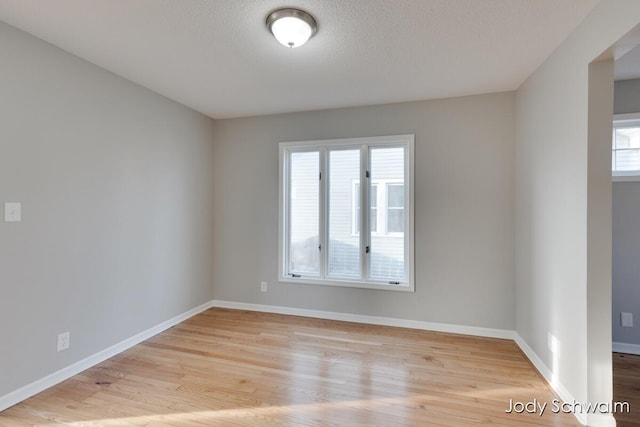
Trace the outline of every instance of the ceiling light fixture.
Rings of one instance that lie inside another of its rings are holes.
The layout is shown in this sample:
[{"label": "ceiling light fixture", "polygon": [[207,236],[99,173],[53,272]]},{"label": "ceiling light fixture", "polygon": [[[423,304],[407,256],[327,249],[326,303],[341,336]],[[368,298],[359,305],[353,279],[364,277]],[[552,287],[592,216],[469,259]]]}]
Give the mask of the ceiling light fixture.
[{"label": "ceiling light fixture", "polygon": [[317,24],[314,18],[309,14],[301,10],[292,8],[282,8],[274,11],[266,17],[266,25],[275,38],[282,44],[287,47],[293,48],[301,46],[305,43],[314,35],[317,30]]}]

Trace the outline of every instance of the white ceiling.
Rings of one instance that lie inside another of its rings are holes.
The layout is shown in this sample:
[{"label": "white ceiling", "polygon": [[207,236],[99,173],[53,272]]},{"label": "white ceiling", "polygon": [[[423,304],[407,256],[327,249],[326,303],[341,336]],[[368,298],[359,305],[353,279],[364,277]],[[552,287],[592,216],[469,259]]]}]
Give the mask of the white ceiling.
[{"label": "white ceiling", "polygon": [[[58,0],[0,0],[0,19],[102,67],[214,118],[223,118],[349,106],[378,104],[512,90],[516,89],[570,33],[599,0]],[[313,14],[319,25],[318,33],[303,47],[288,50],[273,39],[264,23],[267,14],[275,8],[297,6]]]}]

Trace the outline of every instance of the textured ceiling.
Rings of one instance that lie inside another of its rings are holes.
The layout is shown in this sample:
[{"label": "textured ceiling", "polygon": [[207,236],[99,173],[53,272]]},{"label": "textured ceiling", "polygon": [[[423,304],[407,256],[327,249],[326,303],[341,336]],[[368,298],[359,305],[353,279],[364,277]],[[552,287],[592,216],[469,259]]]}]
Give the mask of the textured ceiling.
[{"label": "textured ceiling", "polygon": [[[55,0],[0,0],[0,19],[91,62],[214,118],[222,118],[361,105],[366,105],[514,90],[533,72],[600,0]],[[264,25],[266,15],[274,9],[285,6],[299,7],[313,14],[318,21],[319,31],[304,47],[287,50],[273,39]]]}]

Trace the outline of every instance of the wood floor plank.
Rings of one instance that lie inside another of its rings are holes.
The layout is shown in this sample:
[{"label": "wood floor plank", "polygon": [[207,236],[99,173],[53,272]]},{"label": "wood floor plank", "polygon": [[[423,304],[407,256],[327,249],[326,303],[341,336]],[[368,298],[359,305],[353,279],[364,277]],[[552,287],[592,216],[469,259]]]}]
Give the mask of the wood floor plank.
[{"label": "wood floor plank", "polygon": [[620,353],[613,353],[613,371],[614,393],[614,401],[629,402],[630,408],[630,413],[621,412],[615,415],[618,427],[640,427],[640,355],[635,355]]},{"label": "wood floor plank", "polygon": [[170,427],[223,425],[228,426],[326,426],[462,426],[479,425],[514,426],[578,426],[577,420],[571,414],[507,414],[509,400],[550,402],[556,397],[531,364],[512,341],[371,325],[225,309],[210,309],[50,389],[0,413],[0,426],[40,425]]}]

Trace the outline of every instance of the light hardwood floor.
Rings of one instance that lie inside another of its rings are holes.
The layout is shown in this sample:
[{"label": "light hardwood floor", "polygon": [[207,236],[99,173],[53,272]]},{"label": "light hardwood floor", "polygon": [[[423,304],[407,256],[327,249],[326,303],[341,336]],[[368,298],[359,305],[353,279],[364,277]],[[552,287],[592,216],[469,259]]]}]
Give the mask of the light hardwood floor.
[{"label": "light hardwood floor", "polygon": [[579,426],[573,415],[547,412],[543,415],[505,413],[511,400],[549,402],[556,397],[531,364],[512,341],[243,311],[210,309],[42,393],[0,413],[0,426],[42,425],[103,426],[196,426],[233,425],[252,426],[271,425],[304,426],[328,425],[347,426],[453,426],[478,425]]}]

